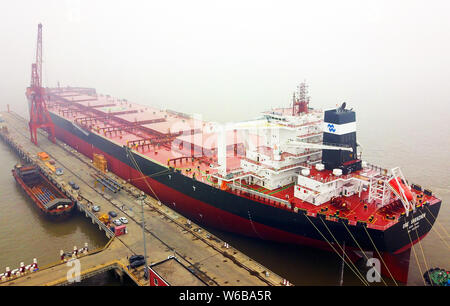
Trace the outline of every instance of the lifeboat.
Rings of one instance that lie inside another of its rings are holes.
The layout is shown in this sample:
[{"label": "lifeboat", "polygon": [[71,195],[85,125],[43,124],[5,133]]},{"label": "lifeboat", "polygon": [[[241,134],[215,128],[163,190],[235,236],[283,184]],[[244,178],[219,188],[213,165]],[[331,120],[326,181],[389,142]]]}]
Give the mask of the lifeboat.
[{"label": "lifeboat", "polygon": [[[413,198],[412,194],[409,188],[402,182],[401,178],[397,177],[397,181],[395,178],[392,178],[389,182],[389,183],[396,192],[400,195],[402,195],[401,191],[400,193],[400,188],[402,189],[404,194],[406,197],[407,201],[412,201],[413,199]],[[398,184],[397,182],[398,180]]]},{"label": "lifeboat", "polygon": [[224,181],[222,181],[220,188],[222,190],[227,190],[228,186],[228,184]]}]

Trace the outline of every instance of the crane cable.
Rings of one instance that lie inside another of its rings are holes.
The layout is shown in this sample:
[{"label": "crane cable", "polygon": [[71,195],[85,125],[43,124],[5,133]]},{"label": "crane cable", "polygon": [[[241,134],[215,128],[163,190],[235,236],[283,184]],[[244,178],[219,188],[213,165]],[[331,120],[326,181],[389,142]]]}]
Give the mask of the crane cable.
[{"label": "crane cable", "polygon": [[372,239],[365,226],[363,226],[364,229],[376,251],[380,258],[387,270],[390,276],[393,280],[396,286],[398,286],[398,285],[391,272],[390,271],[390,270],[384,261],[384,260],[381,255],[378,249]]},{"label": "crane cable", "polygon": [[425,215],[425,218],[430,225],[431,227],[431,229],[433,229],[439,237],[447,247],[448,248],[450,249],[450,247],[443,237],[441,235],[437,230],[428,219],[428,217],[427,219]]},{"label": "crane cable", "polygon": [[[352,238],[353,240],[359,248],[360,250],[363,254],[367,260],[368,262],[369,258],[368,257],[359,244],[352,234],[348,228],[343,221],[342,223]],[[387,284],[382,277],[380,273],[376,268],[375,270],[380,277],[386,287],[387,285]]]},{"label": "crane cable", "polygon": [[161,202],[156,194],[148,182],[144,174],[141,170],[139,166],[134,158],[133,154],[129,148],[127,146],[127,152],[129,157],[131,161],[142,176],[141,178],[145,179],[144,180],[144,181],[151,191],[155,196],[159,203],[161,203]]},{"label": "crane cable", "polygon": [[170,171],[171,170],[168,169],[164,170],[154,173],[150,175],[142,176],[138,178],[132,179],[130,180],[135,181],[145,179],[147,178],[145,177],[152,178],[158,176],[160,176],[170,172]]},{"label": "crane cable", "polygon": [[429,209],[428,206],[425,206],[425,207],[433,218],[438,225],[440,226],[447,237],[450,237],[450,235],[437,219],[438,218],[434,216]]},{"label": "crane cable", "polygon": [[323,234],[309,218],[306,213],[305,216],[307,219],[319,233],[322,237],[330,246],[343,261],[348,265],[351,270],[361,281],[365,286],[368,286],[368,283],[358,275],[349,264],[345,261],[344,257],[339,254],[339,253],[328,240]]},{"label": "crane cable", "polygon": [[348,259],[349,261],[362,278],[364,278],[360,271],[358,270],[356,266],[351,260],[348,255],[344,252],[343,248],[342,248],[333,234],[326,224],[323,219],[319,217],[320,221],[321,220],[325,227],[328,231],[332,237],[343,253]]},{"label": "crane cable", "polygon": [[426,270],[427,268],[426,273],[429,274],[429,270],[426,259],[424,252],[424,251],[421,244],[421,240],[418,233],[417,228],[415,229],[418,241],[419,247],[420,247],[424,262],[424,263]]},{"label": "crane cable", "polygon": [[419,262],[414,246],[412,242],[412,241],[409,231],[407,230],[411,245],[411,247],[413,251],[416,261],[417,264],[420,272],[421,274],[421,279],[423,280],[424,284],[425,285],[426,285],[425,281],[423,277],[423,273],[420,265]]}]

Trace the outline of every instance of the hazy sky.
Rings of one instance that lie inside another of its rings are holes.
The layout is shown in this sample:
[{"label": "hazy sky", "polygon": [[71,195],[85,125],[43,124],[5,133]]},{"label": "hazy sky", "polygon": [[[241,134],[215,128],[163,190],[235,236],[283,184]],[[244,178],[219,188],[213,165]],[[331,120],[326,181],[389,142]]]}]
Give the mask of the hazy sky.
[{"label": "hazy sky", "polygon": [[18,109],[25,106],[24,90],[30,81],[30,67],[35,58],[37,23],[43,22],[44,82],[45,86],[56,86],[58,80],[63,85],[94,87],[100,92],[137,102],[193,113],[201,113],[211,120],[232,120],[245,119],[273,106],[289,105],[293,92],[300,81],[306,80],[310,87],[311,106],[328,107],[344,101],[353,106],[369,109],[380,106],[401,108],[424,105],[437,108],[441,112],[449,112],[450,92],[450,17],[450,1],[380,1],[298,1],[231,1],[114,1],[41,0],[37,1],[0,1],[1,78],[0,85],[1,109],[8,102]]}]

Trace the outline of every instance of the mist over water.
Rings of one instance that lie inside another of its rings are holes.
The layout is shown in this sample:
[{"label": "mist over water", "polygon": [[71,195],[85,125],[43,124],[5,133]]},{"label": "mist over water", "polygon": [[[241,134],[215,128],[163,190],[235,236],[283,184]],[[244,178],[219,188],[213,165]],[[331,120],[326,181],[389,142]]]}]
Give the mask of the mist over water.
[{"label": "mist over water", "polygon": [[[311,98],[310,107],[328,109],[344,102],[357,113],[357,137],[363,148],[363,159],[389,169],[398,165],[410,181],[431,189],[442,198],[443,203],[438,220],[448,233],[450,226],[450,122],[450,59],[449,20],[450,1],[255,1],[128,1],[124,2],[98,1],[68,1],[46,0],[5,2],[0,5],[2,53],[0,57],[0,109],[5,110],[7,104],[21,115],[28,116],[24,89],[30,84],[31,64],[35,59],[37,24],[43,22],[43,82],[45,86],[77,86],[94,87],[99,92],[137,103],[202,115],[205,120],[224,122],[250,119],[271,108],[290,105],[292,94],[299,82],[306,80]],[[259,242],[221,233],[249,255],[297,284],[336,284],[340,264],[337,256],[310,249]],[[422,242],[428,265],[448,267],[448,249],[435,233],[431,232]],[[411,257],[410,284],[421,285],[420,270]],[[358,282],[346,273],[346,285]],[[13,162],[6,152],[1,158]],[[4,171],[3,177],[10,179],[10,171]],[[9,263],[0,256],[0,264]]]}]

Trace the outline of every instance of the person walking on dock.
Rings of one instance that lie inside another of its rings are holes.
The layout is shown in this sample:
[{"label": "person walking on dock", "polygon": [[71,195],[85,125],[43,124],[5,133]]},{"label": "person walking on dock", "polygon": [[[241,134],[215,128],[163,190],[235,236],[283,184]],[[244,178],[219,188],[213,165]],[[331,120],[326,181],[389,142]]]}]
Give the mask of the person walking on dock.
[{"label": "person walking on dock", "polygon": [[38,270],[39,270],[37,262],[37,260],[35,257],[33,260],[33,264],[31,266],[30,270],[33,272],[37,271]]}]

